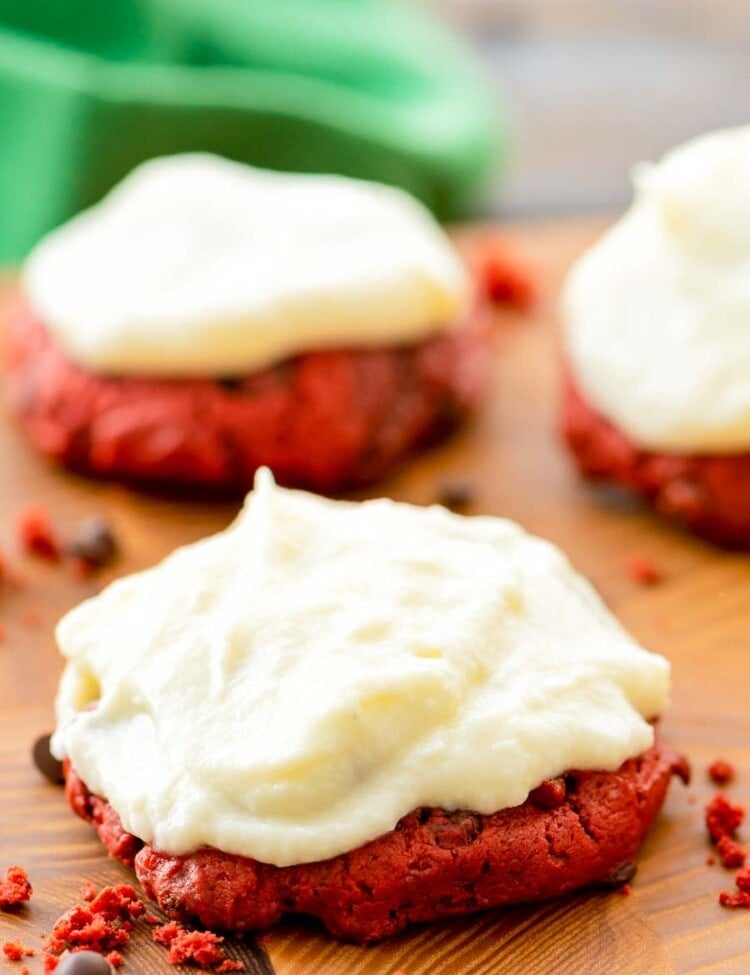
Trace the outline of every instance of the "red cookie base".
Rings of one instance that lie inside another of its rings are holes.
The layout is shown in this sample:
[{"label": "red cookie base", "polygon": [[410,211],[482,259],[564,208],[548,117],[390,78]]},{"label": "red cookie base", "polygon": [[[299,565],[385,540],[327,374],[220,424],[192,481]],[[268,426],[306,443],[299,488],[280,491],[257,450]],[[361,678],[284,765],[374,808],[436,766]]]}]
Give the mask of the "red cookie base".
[{"label": "red cookie base", "polygon": [[641,448],[595,409],[568,376],[565,386],[561,411],[561,430],[581,473],[590,480],[620,485],[643,496],[663,515],[678,522],[695,533],[719,545],[730,548],[750,548],[750,453],[726,455],[660,453]]},{"label": "red cookie base", "polygon": [[119,377],[95,374],[69,360],[27,306],[19,306],[9,324],[7,387],[11,407],[21,420],[31,441],[43,454],[73,469],[99,476],[243,492],[252,486],[255,469],[267,464],[282,484],[328,491],[368,482],[383,476],[406,455],[450,431],[475,406],[487,372],[489,332],[484,317],[477,311],[465,324],[409,347],[323,351],[302,355],[274,367],[237,380]]},{"label": "red cookie base", "polygon": [[409,924],[549,898],[591,885],[621,885],[632,877],[636,853],[660,809],[673,773],[688,781],[687,762],[659,742],[642,756],[627,762],[616,772],[572,772],[538,788],[523,805],[489,815],[421,808],[401,819],[392,831],[351,852],[327,860],[280,868],[206,847],[186,856],[168,856],[126,833],[108,802],[90,793],[71,767],[67,769],[66,793],[74,812],[94,825],[107,851],[134,869],[147,895],[176,920],[200,923],[213,930],[239,932],[271,928],[287,913],[317,916],[335,938],[369,943],[397,933]]}]

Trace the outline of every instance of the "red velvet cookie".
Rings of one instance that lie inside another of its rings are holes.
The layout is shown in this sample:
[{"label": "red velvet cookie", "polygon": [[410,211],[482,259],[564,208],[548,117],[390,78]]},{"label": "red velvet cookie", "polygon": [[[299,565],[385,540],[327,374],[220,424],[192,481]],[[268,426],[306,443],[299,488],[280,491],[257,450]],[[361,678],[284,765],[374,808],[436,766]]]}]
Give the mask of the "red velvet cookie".
[{"label": "red velvet cookie", "polygon": [[590,480],[621,485],[645,497],[662,514],[679,522],[697,534],[725,547],[750,547],[750,453],[725,455],[664,453],[642,448],[597,411],[568,376],[566,381],[561,412],[561,430],[582,474]]},{"label": "red velvet cookie", "polygon": [[475,313],[465,322],[413,346],[321,351],[301,355],[272,368],[233,380],[98,376],[67,358],[28,307],[19,307],[10,324],[7,387],[11,404],[35,446],[45,455],[74,469],[104,477],[237,491],[250,489],[256,468],[269,465],[280,483],[326,491],[376,480],[411,452],[451,430],[476,403],[488,367],[488,331],[480,313]]},{"label": "red velvet cookie", "polygon": [[546,899],[589,885],[620,885],[632,877],[636,853],[661,807],[673,773],[687,781],[688,768],[685,760],[659,742],[646,753],[625,763],[617,772],[573,772],[538,787],[523,805],[489,815],[421,808],[402,818],[392,831],[350,852],[327,860],[280,868],[206,847],[186,856],[167,856],[125,832],[109,802],[90,793],[71,767],[67,769],[67,796],[74,811],[94,825],[107,851],[134,869],[145,891],[174,919],[199,922],[210,928],[236,932],[269,928],[287,914],[306,914],[319,918],[335,937],[367,943],[396,934],[408,925],[502,906]]}]

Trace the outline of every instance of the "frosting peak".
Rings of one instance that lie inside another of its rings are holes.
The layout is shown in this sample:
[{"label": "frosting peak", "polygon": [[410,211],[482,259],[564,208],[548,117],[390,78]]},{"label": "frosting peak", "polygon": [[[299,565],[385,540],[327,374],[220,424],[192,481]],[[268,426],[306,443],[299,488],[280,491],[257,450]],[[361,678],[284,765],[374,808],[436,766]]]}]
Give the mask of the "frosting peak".
[{"label": "frosting peak", "polygon": [[711,133],[669,152],[658,164],[638,167],[635,174],[635,199],[629,211],[572,267],[561,299],[569,364],[576,382],[592,405],[639,444],[655,450],[695,453],[732,453],[750,450],[750,126]]}]

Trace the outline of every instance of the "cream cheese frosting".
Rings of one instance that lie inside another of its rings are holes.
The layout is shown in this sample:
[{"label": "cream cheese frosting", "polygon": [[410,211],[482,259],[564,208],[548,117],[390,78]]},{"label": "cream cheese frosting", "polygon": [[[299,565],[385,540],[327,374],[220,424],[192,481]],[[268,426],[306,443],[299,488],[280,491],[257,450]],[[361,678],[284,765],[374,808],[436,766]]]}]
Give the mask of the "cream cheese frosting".
[{"label": "cream cheese frosting", "polygon": [[658,164],[638,166],[634,175],[635,197],[629,212],[576,263],[567,280],[562,300],[568,362],[575,382],[592,405],[642,446],[657,450],[694,453],[732,453],[750,450],[750,126],[710,133],[669,152]]},{"label": "cream cheese frosting", "polygon": [[555,546],[527,534],[513,522],[490,517],[463,518],[437,506],[421,508],[391,501],[339,502],[276,487],[269,472],[262,469],[239,517],[227,530],[174,552],[159,566],[120,580],[69,613],[58,626],[57,639],[67,661],[56,704],[58,723],[52,746],[59,757],[67,756],[90,789],[108,799],[128,831],[174,855],[206,845],[280,866],[323,859],[351,850],[393,828],[400,817],[417,807],[468,808],[485,814],[522,803],[539,783],[573,768],[613,770],[654,743],[651,719],[668,704],[669,663],[635,644]]},{"label": "cream cheese frosting", "polygon": [[139,373],[172,376],[234,375],[262,369],[291,356],[316,349],[414,343],[455,323],[465,311],[471,294],[467,275],[453,246],[427,210],[407,193],[386,186],[334,176],[283,174],[261,170],[208,154],[188,154],[155,159],[140,166],[97,205],[50,234],[31,252],[22,277],[29,302],[69,358],[95,371],[118,374]]}]

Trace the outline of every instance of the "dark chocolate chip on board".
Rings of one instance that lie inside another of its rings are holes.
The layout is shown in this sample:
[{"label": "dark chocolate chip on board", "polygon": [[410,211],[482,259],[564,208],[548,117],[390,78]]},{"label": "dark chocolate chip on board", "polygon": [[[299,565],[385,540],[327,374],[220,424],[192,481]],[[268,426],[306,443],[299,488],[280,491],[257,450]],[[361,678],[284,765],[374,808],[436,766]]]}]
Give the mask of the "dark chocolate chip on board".
[{"label": "dark chocolate chip on board", "polygon": [[448,481],[442,483],[438,486],[437,497],[438,503],[454,511],[464,511],[470,506],[474,499],[475,493],[471,484],[464,481]]},{"label": "dark chocolate chip on board", "polygon": [[607,883],[617,886],[627,883],[632,880],[636,872],[636,864],[631,862],[623,865],[611,871],[607,879]]},{"label": "dark chocolate chip on board", "polygon": [[62,959],[56,969],[56,975],[114,975],[114,969],[103,955],[92,951],[83,951],[68,955]]},{"label": "dark chocolate chip on board", "polygon": [[99,516],[92,516],[84,521],[79,527],[75,537],[69,543],[66,548],[68,554],[73,557],[82,559],[94,566],[100,567],[105,565],[113,559],[117,553],[117,542],[109,524],[105,519]]},{"label": "dark chocolate chip on board", "polygon": [[64,780],[62,768],[62,763],[50,752],[50,741],[51,737],[48,733],[39,737],[34,744],[32,752],[33,760],[36,767],[40,772],[44,776],[50,781],[56,784],[63,784]]}]

